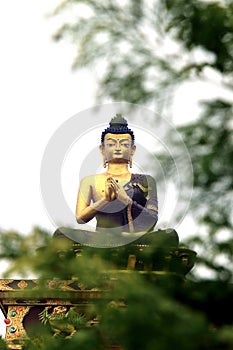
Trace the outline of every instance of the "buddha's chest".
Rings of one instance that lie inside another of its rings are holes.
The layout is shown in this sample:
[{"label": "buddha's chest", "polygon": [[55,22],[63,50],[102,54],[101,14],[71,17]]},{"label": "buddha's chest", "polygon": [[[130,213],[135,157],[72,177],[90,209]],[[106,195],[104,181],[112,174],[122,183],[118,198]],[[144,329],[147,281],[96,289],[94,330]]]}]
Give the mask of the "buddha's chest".
[{"label": "buddha's chest", "polygon": [[[105,198],[106,184],[107,177],[105,176],[103,177],[97,177],[92,185],[92,197],[94,202],[102,198]],[[124,179],[116,178],[115,179],[117,183],[118,184],[123,187],[127,184],[128,184],[130,179],[128,178]]]},{"label": "buddha's chest", "polygon": [[97,177],[92,185],[92,197],[94,202],[100,199],[105,197],[105,183],[106,179],[102,177]]}]

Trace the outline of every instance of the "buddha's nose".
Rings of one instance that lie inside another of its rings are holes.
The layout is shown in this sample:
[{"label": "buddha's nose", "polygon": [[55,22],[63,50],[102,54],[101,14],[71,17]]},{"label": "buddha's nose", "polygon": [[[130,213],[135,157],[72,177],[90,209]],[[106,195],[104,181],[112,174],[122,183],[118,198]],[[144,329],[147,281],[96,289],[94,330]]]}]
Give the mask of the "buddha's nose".
[{"label": "buddha's nose", "polygon": [[116,150],[121,150],[121,145],[119,141],[117,141],[116,146]]}]

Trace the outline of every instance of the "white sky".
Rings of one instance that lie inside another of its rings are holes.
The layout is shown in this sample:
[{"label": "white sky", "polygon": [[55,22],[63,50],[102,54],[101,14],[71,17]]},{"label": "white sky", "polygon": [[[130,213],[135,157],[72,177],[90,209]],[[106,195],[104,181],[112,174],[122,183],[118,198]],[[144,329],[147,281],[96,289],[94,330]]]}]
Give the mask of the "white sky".
[{"label": "white sky", "polygon": [[[94,106],[95,102],[96,81],[94,74],[85,72],[72,73],[70,68],[73,57],[73,49],[67,44],[56,44],[52,41],[51,37],[57,27],[53,20],[46,18],[45,15],[58,4],[59,0],[29,0],[17,1],[9,0],[0,2],[0,96],[1,100],[0,107],[0,146],[1,152],[0,169],[0,229],[15,229],[26,234],[35,225],[53,231],[54,228],[44,209],[40,193],[40,166],[43,153],[48,141],[57,128],[70,117],[83,110]],[[197,87],[190,84],[178,91],[175,101],[175,121],[180,122],[187,118],[192,118],[198,113],[197,99],[204,96],[211,97],[219,93],[215,88],[205,84]]]},{"label": "white sky", "polygon": [[[71,73],[70,67],[72,60],[71,46],[57,45],[52,42],[51,38],[54,28],[52,21],[45,18],[48,7],[45,1],[9,1],[0,3],[0,37],[1,52],[0,75],[0,94],[1,98],[0,109],[1,116],[0,141],[1,150],[0,211],[1,215],[0,226],[5,229],[13,228],[23,232],[28,232],[34,224],[53,229],[44,211],[40,196],[39,181],[41,157],[49,139],[54,132],[64,121],[83,109],[91,107],[94,103],[94,80],[90,75],[83,73],[77,74]],[[50,0],[50,9],[53,8],[52,3],[58,3]]]}]

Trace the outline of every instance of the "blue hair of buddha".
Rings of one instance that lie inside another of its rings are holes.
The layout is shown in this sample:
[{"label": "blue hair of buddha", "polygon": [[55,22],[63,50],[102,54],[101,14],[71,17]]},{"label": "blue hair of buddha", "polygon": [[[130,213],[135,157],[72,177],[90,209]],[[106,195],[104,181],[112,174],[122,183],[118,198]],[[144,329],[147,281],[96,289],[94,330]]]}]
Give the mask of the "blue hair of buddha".
[{"label": "blue hair of buddha", "polygon": [[130,134],[132,139],[132,144],[134,144],[135,139],[134,134],[132,130],[128,128],[128,124],[126,119],[121,116],[123,115],[119,114],[116,114],[116,116],[112,118],[109,124],[109,127],[104,130],[101,135],[101,143],[103,146],[104,142],[104,138],[107,133],[118,134]]}]

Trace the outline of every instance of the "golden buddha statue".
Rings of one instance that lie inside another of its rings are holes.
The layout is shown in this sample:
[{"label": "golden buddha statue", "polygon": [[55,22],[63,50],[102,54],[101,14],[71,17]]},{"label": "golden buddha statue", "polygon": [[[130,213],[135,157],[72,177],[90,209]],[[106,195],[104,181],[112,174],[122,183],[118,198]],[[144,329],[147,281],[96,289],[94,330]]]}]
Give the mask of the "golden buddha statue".
[{"label": "golden buddha statue", "polygon": [[[102,132],[101,139],[100,151],[102,155],[105,172],[85,177],[81,181],[78,193],[76,208],[76,218],[78,224],[85,224],[95,217],[97,222],[96,231],[89,231],[76,229],[60,228],[55,232],[54,237],[61,238],[66,236],[79,242],[84,242],[90,245],[97,246],[108,246],[108,242],[104,245],[106,234],[111,236],[109,246],[116,245],[123,245],[133,241],[139,238],[143,241],[150,239],[157,233],[153,231],[158,219],[158,206],[156,184],[152,176],[144,174],[135,174],[130,172],[133,156],[136,150],[134,133],[128,126],[127,121],[118,113],[110,122],[108,127]],[[173,233],[171,238],[174,246],[178,245],[178,237],[176,233]]]}]

